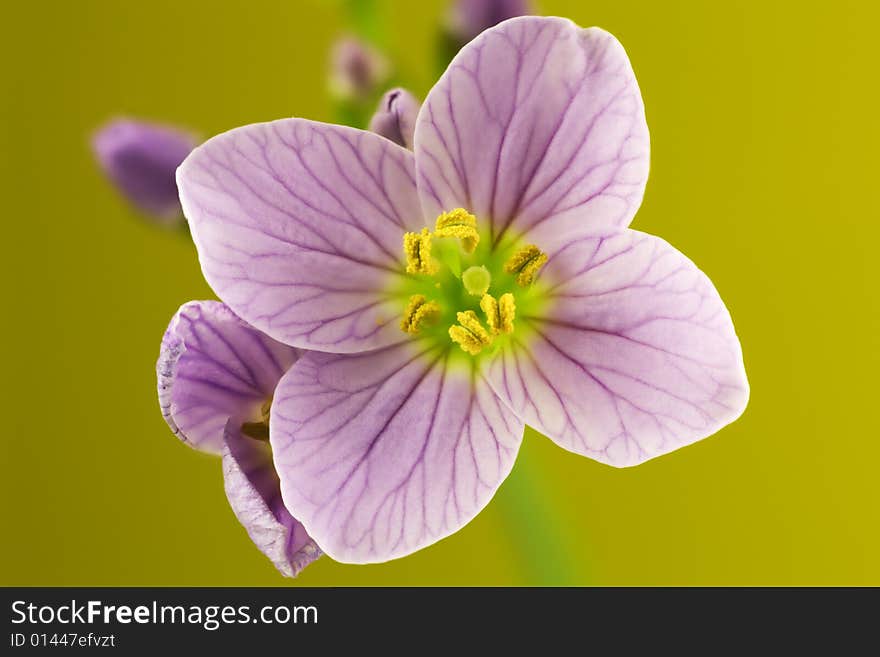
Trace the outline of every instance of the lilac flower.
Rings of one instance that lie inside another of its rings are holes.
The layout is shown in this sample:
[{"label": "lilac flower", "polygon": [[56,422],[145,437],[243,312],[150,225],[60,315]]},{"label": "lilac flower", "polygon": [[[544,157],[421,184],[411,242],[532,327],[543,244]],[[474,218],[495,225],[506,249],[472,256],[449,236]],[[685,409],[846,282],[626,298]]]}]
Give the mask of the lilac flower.
[{"label": "lilac flower", "polygon": [[279,343],[255,330],[237,317],[223,304],[211,301],[193,301],[182,306],[173,318],[165,334],[157,367],[160,406],[167,423],[181,440],[197,450],[222,455],[225,490],[232,509],[256,545],[284,575],[293,577],[322,554],[300,523],[293,518],[282,502],[278,476],[273,466],[266,421],[277,382],[298,357],[297,349]]},{"label": "lilac flower", "polygon": [[420,108],[420,103],[410,92],[401,88],[396,88],[387,92],[380,101],[378,107],[369,124],[369,130],[385,137],[401,146],[411,150],[413,146],[413,139],[415,127],[415,121]]},{"label": "lilac flower", "polygon": [[92,144],[95,155],[104,172],[130,202],[144,212],[168,224],[181,218],[181,211],[175,179],[175,170],[195,146],[197,142],[193,135],[173,127],[125,119],[117,119],[106,124],[94,135]]},{"label": "lilac flower", "polygon": [[456,0],[451,6],[447,19],[447,31],[454,42],[461,46],[465,44],[484,31],[508,19],[533,13],[532,3],[528,0]]},{"label": "lilac flower", "polygon": [[342,98],[350,100],[365,100],[387,81],[390,71],[389,63],[384,56],[368,44],[353,36],[340,38],[334,45],[331,54],[330,85],[331,91]]},{"label": "lilac flower", "polygon": [[411,553],[459,529],[484,507],[512,468],[526,422],[568,450],[617,466],[634,465],[710,435],[740,415],[747,403],[748,387],[739,344],[729,314],[710,280],[689,260],[660,238],[627,229],[641,201],[648,173],[649,139],[640,92],[625,51],[613,36],[597,28],[583,29],[564,19],[529,17],[510,20],[482,34],[459,53],[426,98],[417,118],[413,153],[369,132],[296,118],[243,127],[213,138],[190,155],[178,171],[181,197],[207,281],[234,312],[281,343],[307,350],[278,382],[270,419],[270,439],[285,504],[327,554],[343,562],[377,562]]}]

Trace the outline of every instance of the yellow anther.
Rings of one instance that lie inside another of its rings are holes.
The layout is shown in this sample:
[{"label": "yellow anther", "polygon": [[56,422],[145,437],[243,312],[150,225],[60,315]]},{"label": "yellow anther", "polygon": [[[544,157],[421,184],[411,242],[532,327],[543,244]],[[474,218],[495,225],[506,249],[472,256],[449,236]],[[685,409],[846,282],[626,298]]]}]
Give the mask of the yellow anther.
[{"label": "yellow anther", "polygon": [[432,260],[431,251],[431,244],[432,234],[426,227],[419,233],[408,232],[404,234],[404,249],[406,256],[406,271],[410,273],[433,274],[436,270],[436,266]]},{"label": "yellow anther", "polygon": [[440,305],[435,301],[427,301],[424,295],[417,294],[410,297],[408,304],[400,324],[400,328],[405,332],[417,334],[425,323],[434,320],[439,317],[441,310]]},{"label": "yellow anther", "polygon": [[487,294],[483,296],[480,302],[480,306],[486,316],[486,320],[493,334],[506,333],[512,333],[514,326],[513,322],[515,315],[515,299],[511,293],[505,293],[497,300],[491,295]]},{"label": "yellow anther", "polygon": [[458,312],[456,316],[458,323],[479,338],[482,343],[486,344],[490,344],[492,340],[489,334],[482,325],[478,317],[475,312],[470,310]]},{"label": "yellow anther", "polygon": [[448,331],[450,338],[466,352],[472,355],[477,355],[487,346],[492,344],[493,338],[480,322],[476,314],[472,310],[457,313],[458,325],[451,326]]},{"label": "yellow anther", "polygon": [[510,293],[504,293],[499,300],[499,315],[501,320],[500,329],[502,333],[510,333],[514,330],[514,325],[513,321],[516,313],[516,308],[514,296]]},{"label": "yellow anther", "polygon": [[497,300],[490,294],[485,294],[480,301],[480,307],[483,311],[486,317],[486,322],[493,334],[498,334],[501,322],[499,312],[499,305]]},{"label": "yellow anther", "polygon": [[509,273],[516,274],[516,283],[524,288],[533,282],[538,271],[548,261],[548,256],[539,250],[537,246],[533,245],[528,245],[515,253],[504,265],[504,270]]},{"label": "yellow anther", "polygon": [[467,253],[473,253],[480,239],[476,227],[476,217],[462,208],[457,208],[447,212],[443,213],[437,218],[434,235],[441,238],[449,237],[461,239],[462,249]]},{"label": "yellow anther", "polygon": [[269,441],[269,422],[272,403],[272,396],[268,400],[263,403],[260,409],[260,418],[256,420],[248,422],[244,422],[241,426],[241,432],[245,435],[258,440]]}]

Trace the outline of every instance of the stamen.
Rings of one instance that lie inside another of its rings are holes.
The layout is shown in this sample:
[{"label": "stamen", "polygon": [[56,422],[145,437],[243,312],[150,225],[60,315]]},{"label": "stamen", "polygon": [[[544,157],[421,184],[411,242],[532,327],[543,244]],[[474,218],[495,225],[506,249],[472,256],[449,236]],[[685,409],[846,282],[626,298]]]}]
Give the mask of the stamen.
[{"label": "stamen", "polygon": [[436,272],[436,266],[433,261],[431,255],[431,242],[432,236],[430,231],[426,227],[419,233],[408,232],[404,234],[404,249],[407,261],[406,268],[406,272],[411,273],[432,274]]},{"label": "stamen", "polygon": [[441,238],[446,237],[459,238],[463,249],[466,253],[473,253],[480,239],[476,227],[476,217],[462,208],[457,208],[447,212],[443,213],[437,218],[434,235]]},{"label": "stamen", "polygon": [[269,420],[271,407],[273,399],[271,396],[261,407],[261,420],[252,422],[246,422],[241,425],[241,432],[245,435],[257,440],[265,441],[269,441]]},{"label": "stamen", "polygon": [[241,433],[256,440],[267,441],[269,440],[269,427],[267,423],[262,421],[260,422],[246,422],[241,425]]},{"label": "stamen", "polygon": [[505,333],[512,333],[514,326],[513,322],[515,315],[515,299],[511,293],[505,293],[497,300],[491,295],[487,294],[483,296],[480,302],[480,306],[486,316],[487,323],[494,334]]},{"label": "stamen", "polygon": [[509,293],[504,293],[499,300],[499,313],[501,320],[500,329],[502,333],[511,333],[514,328],[513,320],[515,316],[516,310],[515,300],[513,294]]},{"label": "stamen", "polygon": [[486,322],[493,334],[498,334],[501,322],[499,312],[498,302],[492,295],[486,294],[480,299],[480,307],[483,311],[486,317]]},{"label": "stamen", "polygon": [[460,324],[451,326],[448,331],[451,340],[457,344],[467,353],[474,355],[479,354],[483,348],[491,344],[493,340],[492,337],[481,324],[479,319],[473,311],[470,310],[462,312],[457,312],[457,319]]},{"label": "stamen", "polygon": [[439,317],[441,310],[440,305],[435,301],[428,301],[424,295],[419,294],[410,296],[408,304],[400,324],[400,328],[405,332],[414,334],[418,334],[423,325],[427,322],[432,321]]},{"label": "stamen", "polygon": [[509,273],[516,273],[516,283],[524,288],[533,282],[538,271],[548,261],[548,256],[539,250],[537,246],[533,245],[528,245],[517,252],[505,263],[504,270]]},{"label": "stamen", "polygon": [[491,273],[483,266],[472,266],[463,272],[461,278],[463,284],[466,290],[470,295],[477,296],[482,296],[486,294],[491,284]]}]

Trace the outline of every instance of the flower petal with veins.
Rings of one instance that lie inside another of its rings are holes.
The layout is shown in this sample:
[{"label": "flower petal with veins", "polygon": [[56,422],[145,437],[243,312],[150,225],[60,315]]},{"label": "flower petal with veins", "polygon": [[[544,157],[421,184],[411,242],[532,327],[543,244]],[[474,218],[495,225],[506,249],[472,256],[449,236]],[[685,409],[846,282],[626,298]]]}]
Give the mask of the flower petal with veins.
[{"label": "flower petal with veins", "polygon": [[337,355],[308,352],[279,382],[270,422],[270,436],[285,503],[329,556],[338,561],[354,563],[380,562],[414,552],[460,529],[486,505],[511,469],[521,441],[523,426],[482,381],[474,379],[471,373],[446,368],[449,352],[420,352],[415,344],[408,343],[358,355]]},{"label": "flower petal with veins", "polygon": [[288,119],[242,127],[214,137],[194,151],[178,170],[178,186],[206,279],[218,295],[244,320],[276,339],[292,346],[334,352],[350,352],[382,347],[400,340],[395,307],[389,305],[383,291],[400,273],[402,233],[420,229],[423,223],[415,186],[412,153],[373,133],[300,119]]},{"label": "flower petal with veins", "polygon": [[230,418],[241,420],[257,417],[262,404],[271,398],[278,380],[297,358],[298,350],[277,342],[253,329],[221,303],[214,301],[193,301],[183,305],[173,317],[163,338],[157,369],[159,398],[162,414],[173,431],[182,441],[199,450],[218,454],[223,451],[224,427]]},{"label": "flower petal with veins", "polygon": [[627,227],[640,204],[649,171],[649,137],[639,88],[623,46],[611,35],[598,28],[582,29],[567,19],[524,17],[511,19],[485,32],[462,49],[427,97],[416,123],[415,146],[419,191],[426,216],[434,216],[451,208],[462,207],[491,222],[495,241],[508,229],[538,244],[547,253],[562,235],[567,239],[608,226]]},{"label": "flower petal with veins", "polygon": [[692,262],[660,238],[629,230],[577,240],[551,258],[542,276],[552,284],[547,317],[517,317],[536,331],[527,344],[507,346],[492,364],[487,377],[496,393],[525,421],[567,449],[616,466],[633,465],[704,438],[739,417],[748,402],[749,391],[740,346],[730,316],[712,283]]},{"label": "flower petal with veins", "polygon": [[302,526],[287,510],[281,498],[279,480],[272,462],[272,454],[268,444],[242,435],[235,423],[226,423],[223,467],[225,490],[232,509],[254,543],[273,563],[282,574],[288,577],[295,577],[302,569],[321,555],[321,551]]}]

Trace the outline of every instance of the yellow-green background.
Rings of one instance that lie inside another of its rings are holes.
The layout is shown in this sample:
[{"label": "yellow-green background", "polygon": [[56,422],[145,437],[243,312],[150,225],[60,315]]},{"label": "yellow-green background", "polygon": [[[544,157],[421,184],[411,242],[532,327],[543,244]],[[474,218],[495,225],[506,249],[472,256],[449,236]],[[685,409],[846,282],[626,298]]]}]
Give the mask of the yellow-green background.
[{"label": "yellow-green background", "polygon": [[[878,380],[880,347],[878,167],[877,9],[870,2],[543,1],[540,9],[615,32],[631,56],[645,99],[652,138],[652,177],[634,227],[664,236],[709,272],[729,307],[741,337],[753,395],[744,417],[712,438],[634,469],[616,470],[566,452],[529,431],[514,473],[484,513],[456,535],[407,558],[381,565],[352,566],[321,559],[293,583],[307,585],[480,584],[880,584]],[[0,176],[2,219],[2,340],[0,462],[0,585],[121,584],[254,585],[286,583],[252,545],[224,499],[219,462],[178,444],[157,412],[154,365],[162,332],[179,303],[210,296],[188,239],[140,221],[94,168],[87,136],[102,121],[118,113],[184,124],[207,136],[242,124],[293,115],[330,120],[334,110],[325,93],[325,55],[344,18],[333,3],[286,0],[105,2],[8,3],[0,29]],[[390,49],[415,91],[424,94],[434,78],[433,31],[445,2],[395,2],[386,17]]]}]

